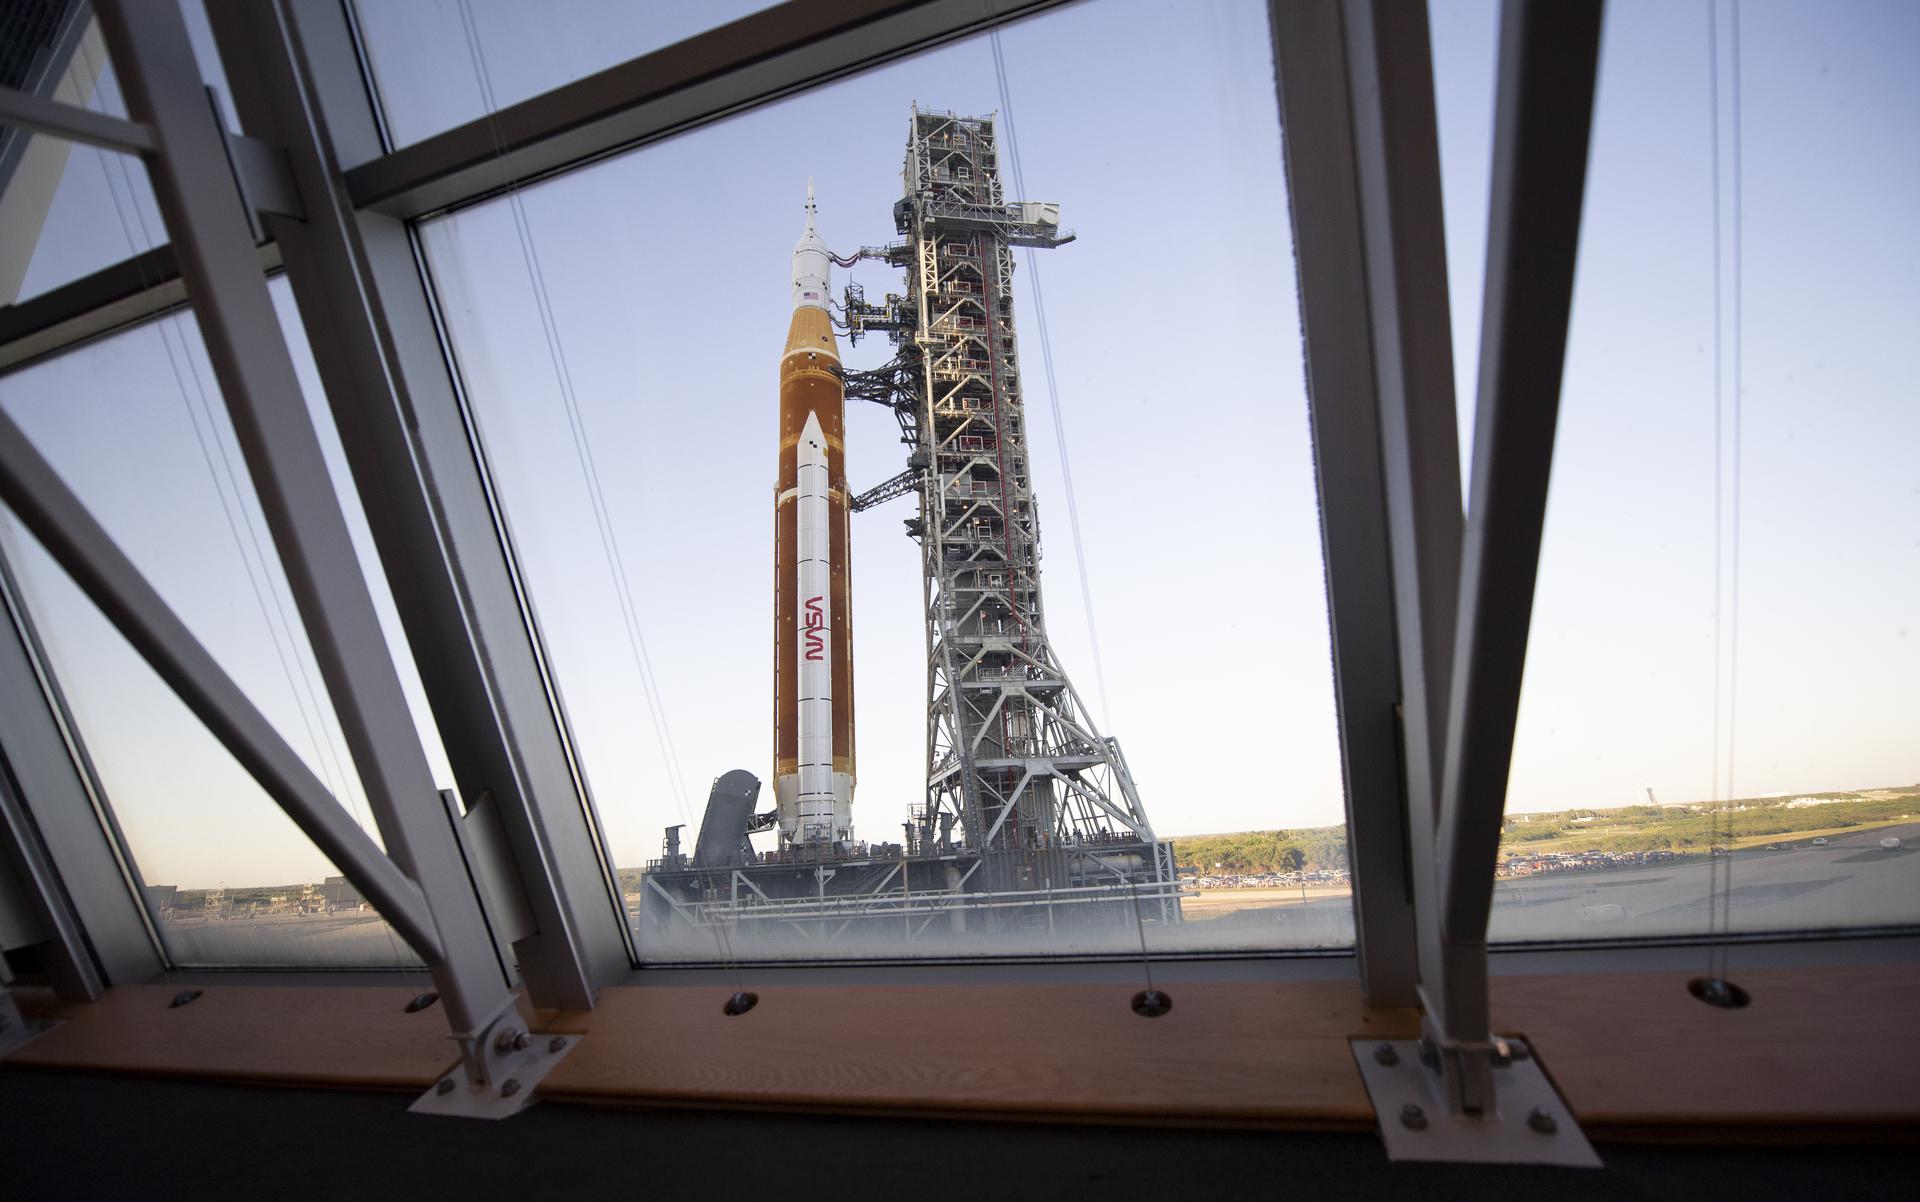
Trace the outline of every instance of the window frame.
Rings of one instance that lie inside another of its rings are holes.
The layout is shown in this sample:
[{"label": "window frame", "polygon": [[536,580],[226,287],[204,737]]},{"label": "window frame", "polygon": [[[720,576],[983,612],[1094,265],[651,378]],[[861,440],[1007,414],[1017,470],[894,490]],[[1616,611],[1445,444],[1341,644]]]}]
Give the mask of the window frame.
[{"label": "window frame", "polygon": [[[376,98],[345,0],[208,1],[246,133],[285,147],[305,217],[269,216],[258,267],[288,274],[319,358],[334,412],[375,536],[384,563],[408,563],[419,580],[394,592],[455,772],[468,796],[491,791],[537,932],[518,944],[520,975],[535,1006],[586,1009],[602,984],[722,978],[723,968],[638,963],[604,843],[434,307],[412,222],[1072,0],[1011,1],[992,13],[964,0],[795,0],[633,60],[396,151],[386,145]],[[1445,268],[1420,259],[1420,247],[1444,258],[1424,5],[1273,1],[1269,3],[1300,281],[1356,914],[1355,949],[1177,956],[1238,980],[1320,974],[1347,957],[1373,1005],[1413,1005],[1439,933],[1438,902],[1415,867],[1438,853],[1431,817],[1442,789],[1447,708],[1454,616],[1460,530],[1403,528],[1426,502],[1460,508],[1449,338],[1405,315],[1448,312]],[[172,247],[162,247],[0,313],[0,374],[187,302]],[[67,849],[53,859],[79,907],[109,984],[163,971],[143,903],[119,867],[109,888],[98,849]],[[756,966],[785,980],[1011,978],[1119,970],[1059,962],[959,961]],[[1603,962],[1657,962],[1688,940],[1660,940],[1607,949],[1581,940],[1494,952],[1503,965],[1562,949]],[[1911,946],[1905,932],[1849,932],[1844,955]],[[70,744],[9,751],[76,769]],[[1468,839],[1459,863],[1494,866],[1483,840]],[[1465,817],[1498,825],[1501,795]],[[111,850],[110,812],[86,809]],[[1753,942],[1812,946],[1809,935],[1781,934]],[[147,945],[154,957],[100,950]]]}]

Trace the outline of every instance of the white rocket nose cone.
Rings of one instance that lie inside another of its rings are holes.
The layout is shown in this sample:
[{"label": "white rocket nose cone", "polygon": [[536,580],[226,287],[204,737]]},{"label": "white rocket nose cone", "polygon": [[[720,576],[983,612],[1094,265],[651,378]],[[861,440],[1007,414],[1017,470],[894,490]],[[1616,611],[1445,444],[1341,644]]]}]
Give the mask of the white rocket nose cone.
[{"label": "white rocket nose cone", "polygon": [[805,229],[794,251],[792,272],[793,304],[795,308],[808,307],[826,309],[831,265],[831,255],[824,241],[816,230],[817,211],[813,191],[813,182],[809,179]]}]

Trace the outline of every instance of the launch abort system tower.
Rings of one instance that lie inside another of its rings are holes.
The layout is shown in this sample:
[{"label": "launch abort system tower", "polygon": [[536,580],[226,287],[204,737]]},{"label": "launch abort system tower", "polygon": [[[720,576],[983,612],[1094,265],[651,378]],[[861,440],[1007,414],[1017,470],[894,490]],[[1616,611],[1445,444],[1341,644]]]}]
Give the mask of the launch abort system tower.
[{"label": "launch abort system tower", "polygon": [[893,406],[911,450],[908,471],[853,501],[855,511],[916,491],[920,514],[906,525],[922,546],[927,628],[927,793],[906,828],[910,848],[951,845],[956,828],[965,845],[984,854],[988,890],[1018,889],[1087,875],[1074,848],[1126,844],[1140,852],[1143,882],[1173,882],[1172,849],[1156,841],[1117,741],[1099,734],[1048,639],[1040,580],[1040,534],[1031,477],[1022,380],[1013,313],[1014,247],[1057,247],[1074,237],[1060,230],[1058,205],[1008,200],[1003,197],[994,120],[914,109],[904,169],[905,197],[894,207],[899,243],[860,252],[906,269],[906,292],[871,305],[857,286],[848,286],[845,310],[850,340],[869,330],[886,330],[899,352],[881,372],[849,373],[849,394]]}]

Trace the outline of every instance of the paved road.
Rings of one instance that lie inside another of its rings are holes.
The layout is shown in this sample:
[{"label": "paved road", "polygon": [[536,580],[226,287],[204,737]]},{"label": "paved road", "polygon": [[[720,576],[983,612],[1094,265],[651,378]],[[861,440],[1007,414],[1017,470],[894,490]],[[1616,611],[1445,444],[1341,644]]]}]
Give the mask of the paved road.
[{"label": "paved road", "polygon": [[[1920,855],[1912,845],[1920,842],[1920,823],[1831,835],[1826,847],[1811,847],[1809,839],[1783,840],[1786,850],[1744,849],[1721,859],[1723,889],[1729,886],[1729,917],[1734,933],[1920,923]],[[1552,874],[1498,882],[1490,934],[1496,940],[1599,937],[1613,938],[1707,933],[1715,887],[1710,863],[1704,859],[1635,869]],[[1878,841],[1893,835],[1909,845],[1897,850],[1881,849]]]},{"label": "paved road", "polygon": [[[1734,933],[1807,930],[1920,923],[1920,823],[1831,835],[1827,847],[1811,848],[1809,839],[1785,840],[1788,850],[1747,849],[1719,861],[1722,868],[1731,867],[1730,922]],[[1709,933],[1714,878],[1706,859],[1695,859],[1643,868],[1563,872],[1496,882],[1490,934],[1495,942],[1601,938],[1661,938]],[[1237,891],[1206,896],[1207,907],[1166,945],[1202,950],[1329,946],[1353,941],[1350,900],[1344,896],[1298,900],[1297,890],[1290,905],[1252,900],[1267,891],[1247,891],[1249,906],[1217,917],[1206,916],[1236,896]],[[1879,839],[1897,835],[1909,846],[1896,850],[1881,849]]]}]

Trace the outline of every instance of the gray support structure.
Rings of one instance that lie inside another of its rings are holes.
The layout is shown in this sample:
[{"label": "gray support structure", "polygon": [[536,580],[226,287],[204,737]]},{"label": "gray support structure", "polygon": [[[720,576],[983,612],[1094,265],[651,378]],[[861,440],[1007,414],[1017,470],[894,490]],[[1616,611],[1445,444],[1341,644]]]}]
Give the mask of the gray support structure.
[{"label": "gray support structure", "polygon": [[[1335,0],[1319,3],[1274,2],[1270,7],[1306,351],[1307,380],[1323,538],[1355,906],[1357,951],[1366,998],[1377,1006],[1410,1006],[1416,1002],[1417,958],[1399,710],[1400,672],[1376,383],[1376,341],[1389,333],[1375,330],[1368,238],[1383,224],[1381,192],[1363,189],[1355,164],[1359,107],[1352,101],[1342,8]],[[1436,312],[1446,313],[1443,274],[1422,281],[1439,292]]]},{"label": "gray support structure", "polygon": [[1421,999],[1426,1005],[1445,976],[1437,918],[1436,840],[1462,519],[1444,240],[1429,39],[1424,5],[1406,0],[1348,0],[1343,15],[1356,173],[1363,204],[1369,312],[1399,659],[1404,786],[1412,889],[1416,906]]},{"label": "gray support structure", "polygon": [[665,137],[1066,2],[1049,0],[790,0],[483,116],[385,155],[369,149],[361,159],[345,158],[347,190],[355,208],[414,218],[454,207],[607,154]]},{"label": "gray support structure", "polygon": [[432,302],[406,224],[398,218],[353,210],[341,184],[339,164],[379,152],[378,128],[342,8],[329,0],[260,4],[215,0],[208,9],[229,67],[238,111],[249,132],[286,147],[307,220],[269,219],[312,342],[329,350],[316,361],[403,625],[461,793],[470,800],[491,793],[537,928],[513,948],[534,1004],[567,1010],[591,1007],[597,988],[631,968],[630,943],[590,794],[571,750],[530,605],[491,495],[489,480],[439,338]]},{"label": "gray support structure", "polygon": [[8,88],[0,88],[0,124],[47,134],[113,151],[142,155],[153,149],[152,133],[146,126],[98,112]]},{"label": "gray support structure", "polygon": [[420,890],[380,850],[177,617],[8,416],[0,412],[0,498],[151,667],[289,815],[320,850],[341,867],[422,958],[432,965],[443,956],[440,938]]},{"label": "gray support structure", "polygon": [[[97,80],[95,64],[106,61],[99,32],[87,0],[11,0],[1,21],[8,44],[0,48],[0,84],[18,91],[9,97],[9,108],[61,105],[68,116],[80,112],[80,121],[91,126],[116,119],[85,110]],[[36,136],[30,122],[9,119],[0,123],[0,307],[17,302],[71,157],[72,143],[59,136]]]},{"label": "gray support structure", "polygon": [[[38,926],[33,937],[16,942],[23,946],[34,942],[47,951],[43,959],[57,998],[95,1002],[106,993],[106,981],[86,944],[86,930],[35,823],[19,787],[4,745],[0,745],[0,878],[0,885],[19,884]],[[0,956],[12,951],[16,943],[0,938]],[[0,989],[5,989],[8,966],[0,963]]]},{"label": "gray support structure", "polygon": [[[871,305],[857,286],[848,286],[845,308],[850,337],[885,329],[900,352],[879,373],[849,373],[857,396],[876,383],[901,416],[920,504],[908,531],[921,545],[927,653],[927,794],[911,812],[910,845],[920,851],[943,846],[956,824],[968,849],[982,856],[985,888],[1001,891],[1081,882],[1090,867],[1134,885],[1151,886],[1161,920],[1178,921],[1180,908],[1166,893],[1176,874],[1153,831],[1117,740],[1099,733],[1048,638],[1040,576],[1040,528],[1032,482],[1013,304],[1014,248],[1063,246],[1075,236],[1060,228],[1057,205],[1010,200],[1003,195],[995,120],[916,108],[912,112],[895,228],[904,241],[860,252],[906,270],[906,292]],[[1110,859],[1082,850],[1114,846]]]},{"label": "gray support structure", "polygon": [[[348,746],[392,858],[423,897],[428,929],[409,910],[397,883],[382,906],[424,954],[438,985],[470,1082],[482,1089],[493,1080],[494,1028],[515,1020],[509,980],[453,830],[449,827],[382,631],[255,254],[249,223],[220,126],[201,84],[182,17],[173,5],[105,0],[100,15],[133,118],[152,127],[159,152],[147,159],[154,189],[249,471]],[[364,874],[385,858],[350,864]],[[262,744],[268,730],[243,743]],[[197,682],[174,678],[175,688]]]},{"label": "gray support structure", "polygon": [[[336,132],[334,151],[343,170],[349,206],[365,220],[372,211],[404,219],[453,208],[600,156],[661,139],[824,83],[1062,4],[1065,0],[847,0],[791,0],[528,99],[388,154],[376,133],[363,137],[351,109],[372,110],[358,52],[346,29],[345,5],[297,0],[300,40]],[[123,296],[118,313],[97,313],[86,290],[32,299],[18,315],[0,306],[0,371],[177,303],[178,274],[165,247],[137,273],[123,272],[94,281]],[[237,89],[245,59],[225,63]]]},{"label": "gray support structure", "polygon": [[[1272,5],[1299,261],[1349,786],[1356,784],[1355,742],[1380,721],[1355,703],[1377,704],[1384,665],[1378,646],[1354,648],[1346,623],[1371,617],[1377,641],[1383,616],[1362,597],[1383,578],[1348,538],[1384,507],[1401,734],[1403,818],[1425,1052],[1454,1114],[1494,1118],[1494,1068],[1503,1060],[1487,1009],[1486,935],[1566,333],[1599,31],[1599,3],[1550,5],[1511,0],[1505,7],[1471,524],[1462,514],[1437,141],[1426,8],[1415,0]],[[1389,968],[1368,941],[1383,930],[1398,957],[1408,948],[1396,898],[1381,898],[1379,866],[1392,863],[1391,824],[1376,798],[1351,793],[1359,926],[1368,987],[1403,999],[1406,961]],[[1356,391],[1370,393],[1377,446],[1366,447],[1366,421],[1350,412]],[[1358,479],[1329,480],[1333,452]]]},{"label": "gray support structure", "polygon": [[[68,350],[96,338],[184,307],[187,299],[170,247],[163,244],[36,296],[0,308],[0,374]],[[262,273],[273,273],[282,266],[278,246],[268,242],[255,250]]]},{"label": "gray support structure", "polygon": [[[1417,996],[1425,1009],[1426,1045],[1457,1113],[1490,1116],[1501,1046],[1488,1029],[1485,935],[1563,364],[1598,44],[1599,0],[1508,4],[1504,12],[1470,520],[1461,511],[1426,7],[1417,0],[1276,0],[1271,8],[1302,297],[1364,980],[1376,1005]],[[578,1005],[627,961],[597,828],[527,602],[444,351],[405,219],[446,209],[1043,8],[1052,2],[840,0],[782,4],[387,154],[343,6],[335,0],[212,0],[212,17],[249,131],[284,148],[307,220],[272,219],[388,576],[464,794],[494,797],[538,931],[515,945],[531,993],[544,1005]],[[482,1025],[512,1012],[487,916],[427,774],[263,285],[281,249],[254,247],[243,197],[173,4],[106,0],[104,16],[135,120],[111,125],[15,100],[41,125],[133,148],[150,138],[157,195],[176,243],[0,313],[0,371],[175,304],[189,292],[306,626],[393,858],[381,857],[11,427],[0,424],[0,493],[152,664],[434,966],[474,1082],[485,1085],[499,1054]],[[911,413],[903,426],[921,449],[923,538],[942,552],[927,570],[930,698],[952,713],[931,804],[984,848],[1056,826],[1064,794],[996,797],[978,785],[1033,728],[1014,720],[1053,665],[988,621],[1040,630],[1038,588],[1019,582],[1036,528],[1024,476],[1009,308],[1010,236],[1029,216],[980,214],[945,193],[960,182],[929,156],[908,166],[913,241],[884,251],[910,270]],[[29,644],[0,640],[0,738],[29,816],[107,983],[147,976],[161,964],[111,831]],[[1110,816],[1153,839],[1115,751]],[[1006,567],[999,586],[975,587],[982,558],[996,552]],[[1016,790],[1072,776],[1020,766]],[[986,350],[986,384],[967,365],[969,343]],[[954,690],[974,685],[990,700],[966,711]],[[929,368],[943,358],[958,374],[939,392]],[[1039,669],[1015,688],[981,674]],[[996,501],[972,490],[993,477],[1012,484]],[[21,649],[33,677],[6,664]]]},{"label": "gray support structure", "polygon": [[[30,902],[38,920],[38,944],[48,950],[44,960],[55,994],[64,1000],[97,1001],[105,992],[105,981],[87,943],[85,928],[27,808],[12,765],[4,748],[0,745],[0,875],[29,886]],[[14,947],[0,939],[0,955],[12,951]],[[5,985],[6,966],[0,963],[0,987]]]},{"label": "gray support structure", "polygon": [[4,554],[0,553],[0,751],[11,796],[5,801],[7,836],[24,873],[35,881],[49,937],[58,942],[53,987],[65,1000],[95,999],[104,986],[146,981],[164,968],[160,942],[142,900],[143,885],[118,830]]},{"label": "gray support structure", "polygon": [[1461,566],[1438,826],[1436,912],[1427,919],[1440,939],[1439,981],[1422,986],[1429,1024],[1445,1055],[1453,1097],[1465,1111],[1492,1113],[1486,936],[1551,465],[1580,228],[1601,27],[1601,0],[1507,1],[1502,18],[1477,410],[1468,515]]}]

